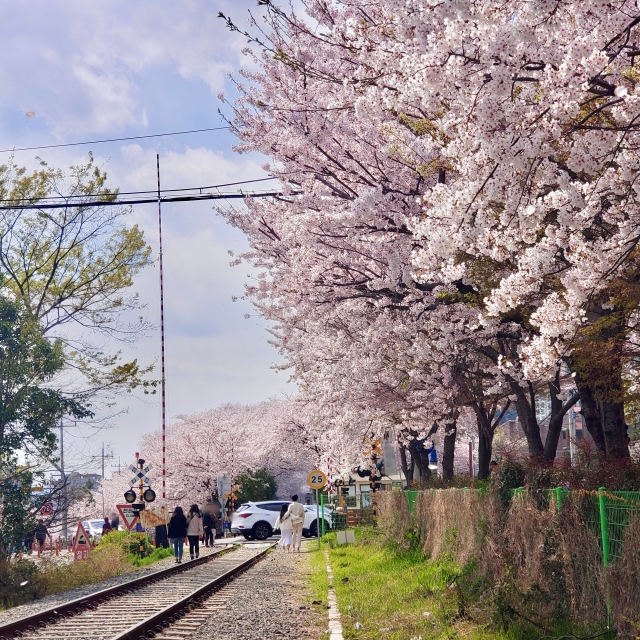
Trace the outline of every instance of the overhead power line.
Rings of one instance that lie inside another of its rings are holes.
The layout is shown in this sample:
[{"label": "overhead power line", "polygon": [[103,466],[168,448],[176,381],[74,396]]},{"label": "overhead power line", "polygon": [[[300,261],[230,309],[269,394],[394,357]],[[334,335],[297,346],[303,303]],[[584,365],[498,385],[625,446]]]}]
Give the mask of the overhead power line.
[{"label": "overhead power line", "polygon": [[269,191],[271,192],[229,193],[213,193],[198,195],[179,195],[164,197],[147,198],[105,201],[94,200],[85,202],[63,203],[46,203],[38,205],[12,206],[0,206],[0,210],[32,210],[61,209],[69,207],[112,206],[142,204],[162,202],[187,202],[205,200],[252,198],[300,195],[302,191],[286,193],[282,191]]},{"label": "overhead power line", "polygon": [[[268,178],[253,179],[228,183],[198,187],[171,189],[163,189],[161,193],[173,193],[178,192],[199,191],[201,195],[203,190],[216,189],[223,187],[239,185],[265,181],[276,180],[276,177],[266,177]],[[96,198],[103,197],[107,194],[93,193],[95,194],[89,194],[46,196],[38,199],[39,202],[46,202],[50,201],[61,200],[66,202],[73,199],[85,198],[85,199],[93,197]],[[118,192],[118,196],[129,195],[142,195],[151,193],[156,194],[158,190],[149,190],[145,191]],[[12,199],[0,199],[0,203],[24,202],[26,198],[14,198]]]},{"label": "overhead power line", "polygon": [[21,148],[16,148],[0,150],[0,153],[9,153],[17,151],[26,151],[47,149],[76,146],[114,142],[136,140],[171,136],[214,131],[229,129],[228,125],[222,127],[208,128],[193,130],[136,136],[118,138],[87,141],[47,145]]}]

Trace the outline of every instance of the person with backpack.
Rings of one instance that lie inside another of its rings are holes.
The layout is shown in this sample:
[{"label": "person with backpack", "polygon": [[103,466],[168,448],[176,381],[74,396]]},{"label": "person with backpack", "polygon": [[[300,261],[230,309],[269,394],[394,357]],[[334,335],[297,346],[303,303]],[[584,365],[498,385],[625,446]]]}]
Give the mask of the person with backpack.
[{"label": "person with backpack", "polygon": [[190,556],[192,560],[199,557],[199,542],[200,536],[204,536],[203,518],[197,505],[193,504],[190,508],[189,514],[187,517],[187,536],[189,543]]},{"label": "person with backpack", "polygon": [[168,536],[173,546],[176,559],[176,563],[181,563],[183,554],[184,540],[187,535],[187,530],[188,524],[182,508],[178,505],[174,511],[168,525]]}]

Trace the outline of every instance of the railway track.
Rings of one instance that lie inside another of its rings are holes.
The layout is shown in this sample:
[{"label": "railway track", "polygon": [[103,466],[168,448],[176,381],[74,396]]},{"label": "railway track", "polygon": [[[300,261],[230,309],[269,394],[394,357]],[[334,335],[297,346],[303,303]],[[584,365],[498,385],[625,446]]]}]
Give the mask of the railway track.
[{"label": "railway track", "polygon": [[273,545],[242,545],[232,549],[226,548],[193,561],[187,561],[169,568],[36,613],[0,626],[0,640],[11,640],[15,638],[39,640],[145,640],[152,638],[160,640],[176,640],[189,637],[219,605],[220,600],[210,596],[227,585],[266,554]]}]

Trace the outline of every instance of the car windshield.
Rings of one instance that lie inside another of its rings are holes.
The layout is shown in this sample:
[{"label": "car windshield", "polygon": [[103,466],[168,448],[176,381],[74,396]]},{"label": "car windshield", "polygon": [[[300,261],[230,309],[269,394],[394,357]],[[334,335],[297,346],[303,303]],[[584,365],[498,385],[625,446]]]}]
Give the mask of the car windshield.
[{"label": "car windshield", "polygon": [[95,520],[90,523],[93,528],[102,528],[103,524],[104,526],[104,521],[99,520]]},{"label": "car windshield", "polygon": [[242,504],[236,511],[235,513],[238,513],[249,508],[249,505],[247,504]]}]

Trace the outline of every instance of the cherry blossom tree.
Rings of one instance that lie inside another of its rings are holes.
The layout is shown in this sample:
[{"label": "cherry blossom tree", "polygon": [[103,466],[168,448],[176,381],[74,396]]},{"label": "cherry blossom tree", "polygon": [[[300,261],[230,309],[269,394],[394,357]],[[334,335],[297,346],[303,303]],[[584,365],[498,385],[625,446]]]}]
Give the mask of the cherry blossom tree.
[{"label": "cherry blossom tree", "polygon": [[[412,438],[430,437],[445,423],[449,434],[460,406],[473,407],[487,465],[492,434],[509,402],[515,404],[532,456],[550,462],[554,460],[563,416],[580,398],[587,425],[604,455],[628,457],[624,404],[628,389],[634,386],[637,215],[635,138],[638,130],[635,97],[638,9],[628,1],[580,3],[410,0],[406,2],[306,3],[306,19],[265,1],[267,27],[259,38],[247,34],[262,51],[245,77],[230,123],[240,140],[239,152],[258,151],[271,158],[265,169],[282,180],[285,195],[272,202],[249,201],[246,209],[223,212],[250,237],[251,251],[242,257],[264,271],[247,293],[264,316],[275,322],[274,338],[330,441],[353,443],[347,459],[355,459],[362,439],[393,424]],[[548,388],[552,399],[551,426],[543,443],[535,410],[536,394]],[[574,371],[577,390],[561,380],[563,363]]]},{"label": "cherry blossom tree", "polygon": [[[189,503],[203,504],[217,493],[216,480],[221,475],[235,476],[247,470],[266,468],[275,478],[278,484],[278,495],[287,498],[294,493],[300,493],[306,485],[306,477],[318,460],[318,454],[311,446],[313,435],[303,422],[304,416],[294,399],[275,399],[254,405],[228,404],[197,414],[179,416],[167,429],[167,501],[170,506]],[[156,490],[161,478],[161,439],[157,431],[143,435],[138,450],[146,463],[154,465],[149,475]],[[103,482],[105,507],[109,513],[115,509],[115,504],[123,504],[123,494],[129,487],[131,472],[123,471]],[[94,497],[101,510],[102,498],[99,494]]]}]

